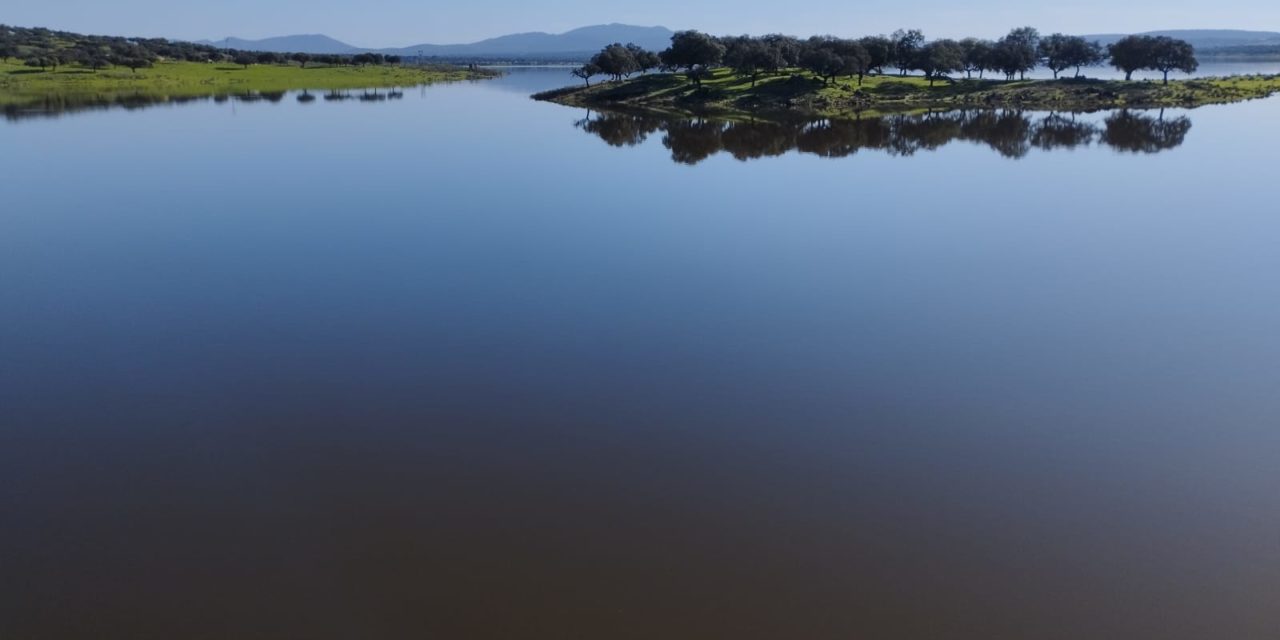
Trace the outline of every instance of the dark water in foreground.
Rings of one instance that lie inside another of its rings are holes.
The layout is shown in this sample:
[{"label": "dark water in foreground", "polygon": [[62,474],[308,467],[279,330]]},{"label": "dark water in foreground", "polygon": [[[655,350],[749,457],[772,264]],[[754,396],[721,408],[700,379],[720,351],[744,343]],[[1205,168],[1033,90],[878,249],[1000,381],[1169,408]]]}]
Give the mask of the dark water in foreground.
[{"label": "dark water in foreground", "polygon": [[527,100],[528,91],[564,83],[561,72],[523,72],[494,83],[411,89],[395,100],[209,102],[0,122],[0,638],[1052,638],[1273,639],[1280,633],[1280,261],[1274,194],[1278,100],[1160,114],[942,114],[884,124],[808,123],[766,128],[592,114]]}]

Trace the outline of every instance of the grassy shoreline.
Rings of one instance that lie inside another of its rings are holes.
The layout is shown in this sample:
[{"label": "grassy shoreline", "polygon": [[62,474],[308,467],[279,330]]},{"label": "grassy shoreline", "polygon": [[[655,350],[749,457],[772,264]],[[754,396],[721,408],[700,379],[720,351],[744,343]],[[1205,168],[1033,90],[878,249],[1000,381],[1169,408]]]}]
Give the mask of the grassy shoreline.
[{"label": "grassy shoreline", "polygon": [[122,67],[94,71],[78,67],[61,67],[55,72],[30,68],[11,62],[0,62],[0,106],[37,103],[52,97],[78,97],[106,99],[117,96],[144,95],[169,98],[197,97],[243,93],[264,93],[297,90],[332,90],[389,87],[406,87],[432,83],[483,79],[496,75],[492,71],[447,67],[368,66],[364,67],[336,66],[251,65],[247,68],[227,63],[161,62],[151,68],[139,69],[136,73]]},{"label": "grassy shoreline", "polygon": [[1130,82],[1081,79],[1005,81],[971,79],[937,83],[932,86],[922,77],[867,76],[860,87],[856,78],[842,78],[832,84],[824,84],[811,74],[799,70],[760,79],[753,88],[751,81],[720,68],[698,88],[682,74],[656,74],[618,82],[572,87],[536,94],[533,99],[580,107],[632,107],[692,113],[747,114],[787,112],[818,116],[835,116],[874,113],[890,113],[932,109],[1010,108],[1030,110],[1089,111],[1123,108],[1195,107],[1264,98],[1280,92],[1280,75],[1207,78],[1173,81],[1166,85],[1153,82]]}]

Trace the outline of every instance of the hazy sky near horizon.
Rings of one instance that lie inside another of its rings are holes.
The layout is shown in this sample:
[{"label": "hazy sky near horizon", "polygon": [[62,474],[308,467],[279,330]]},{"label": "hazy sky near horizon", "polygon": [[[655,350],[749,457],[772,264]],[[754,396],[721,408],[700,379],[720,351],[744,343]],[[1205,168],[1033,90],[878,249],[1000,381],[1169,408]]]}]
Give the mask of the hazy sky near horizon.
[{"label": "hazy sky near horizon", "polygon": [[562,32],[580,26],[613,22],[699,29],[717,34],[784,32],[799,35],[822,33],[850,36],[889,32],[898,27],[921,27],[929,37],[998,36],[1014,26],[1033,25],[1043,32],[1094,33],[1129,32],[1178,28],[1232,28],[1280,31],[1280,4],[1272,0],[1226,0],[1194,6],[1151,0],[1081,0],[1069,4],[1049,5],[1009,0],[978,0],[963,4],[941,0],[916,0],[906,3],[883,0],[811,0],[793,5],[757,0],[723,0],[719,1],[651,0],[641,3],[619,3],[582,0],[470,0],[445,3],[416,0],[225,0],[199,3],[168,0],[45,0],[29,3],[11,3],[0,12],[0,23],[24,26],[41,26],[83,33],[198,39],[232,36],[251,38],[319,32],[358,46],[375,47],[462,43],[510,33],[530,31]]}]

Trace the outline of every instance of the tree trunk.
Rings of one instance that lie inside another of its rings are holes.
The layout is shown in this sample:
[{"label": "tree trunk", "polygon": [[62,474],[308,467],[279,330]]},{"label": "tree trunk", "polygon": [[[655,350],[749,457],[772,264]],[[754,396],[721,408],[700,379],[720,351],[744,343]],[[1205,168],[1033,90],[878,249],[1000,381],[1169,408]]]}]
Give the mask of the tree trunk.
[{"label": "tree trunk", "polygon": [[1053,77],[1056,81],[1058,79],[1059,71],[1055,69],[1051,71],[1053,72]]},{"label": "tree trunk", "polygon": [[1125,79],[1127,81],[1131,81],[1131,78],[1133,71],[1127,69]]},{"label": "tree trunk", "polygon": [[1170,71],[1166,70],[1163,73],[1163,84],[1166,85],[1168,84],[1168,76],[1169,72]]}]

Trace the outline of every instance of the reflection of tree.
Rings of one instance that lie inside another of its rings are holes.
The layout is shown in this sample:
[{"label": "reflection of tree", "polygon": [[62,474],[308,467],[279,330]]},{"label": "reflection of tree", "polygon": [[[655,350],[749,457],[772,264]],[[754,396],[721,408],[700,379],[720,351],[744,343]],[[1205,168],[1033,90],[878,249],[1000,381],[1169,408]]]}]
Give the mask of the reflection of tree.
[{"label": "reflection of tree", "polygon": [[608,144],[615,147],[634,146],[643,142],[651,134],[659,129],[661,121],[657,119],[638,118],[616,113],[605,113],[593,118],[590,114],[585,118],[575,123],[578,128],[598,136]]},{"label": "reflection of tree", "polygon": [[[49,95],[24,103],[2,105],[5,119],[15,121],[33,118],[57,117],[84,111],[116,109],[136,110],[162,105],[178,105],[211,101],[217,104],[231,102],[254,103],[261,102],[280,103],[291,93],[284,91],[246,91],[241,93],[223,93],[193,96],[175,96],[140,93],[77,95]],[[398,88],[386,92],[366,91],[357,98],[344,91],[330,91],[323,96],[326,101],[336,101],[355,99],[372,102],[401,99],[404,94]],[[307,91],[296,94],[296,100],[301,103],[309,103],[316,100],[316,96]]]},{"label": "reflection of tree", "polygon": [[672,153],[673,161],[683,164],[696,164],[716,153],[722,148],[721,136],[722,124],[714,121],[699,119],[697,120],[681,120],[667,125],[663,143]]},{"label": "reflection of tree", "polygon": [[816,121],[803,126],[795,138],[795,148],[800,151],[826,157],[843,157],[851,155],[864,148],[879,148],[884,140],[888,122],[877,118],[862,120],[838,120],[828,119]]},{"label": "reflection of tree", "polygon": [[911,155],[921,150],[934,151],[963,136],[966,115],[962,112],[947,114],[930,113],[919,116],[898,116],[893,118],[893,135],[890,142],[890,149],[895,153],[901,155]]},{"label": "reflection of tree", "polygon": [[1180,146],[1191,128],[1191,120],[1184,116],[1166,120],[1161,112],[1158,118],[1125,110],[1109,116],[1105,121],[1105,128],[1101,136],[1102,142],[1118,150],[1136,153],[1155,153]]},{"label": "reflection of tree", "polygon": [[722,147],[740,161],[770,156],[782,155],[795,146],[795,138],[791,129],[781,124],[762,122],[754,122],[740,123],[736,122],[729,124],[721,134]]},{"label": "reflection of tree", "polygon": [[1092,123],[1075,121],[1077,120],[1056,114],[1052,114],[1036,123],[1033,128],[1030,141],[1034,147],[1046,150],[1058,148],[1072,149],[1091,144],[1098,133],[1098,128]]},{"label": "reflection of tree", "polygon": [[798,120],[778,122],[743,121],[721,122],[709,118],[687,119],[674,116],[631,112],[590,115],[575,125],[614,146],[635,146],[657,131],[664,131],[663,144],[671,150],[673,161],[693,165],[723,150],[739,160],[776,156],[795,151],[833,158],[849,156],[861,150],[880,150],[893,155],[909,156],[922,151],[933,151],[959,140],[985,145],[1006,158],[1023,158],[1034,148],[1044,150],[1071,149],[1099,142],[1123,150],[1153,152],[1180,146],[1191,124],[1185,116],[1170,120],[1122,111],[1106,119],[1104,126],[1055,113],[1035,119],[1019,111],[978,110],[891,116],[880,118]]}]

